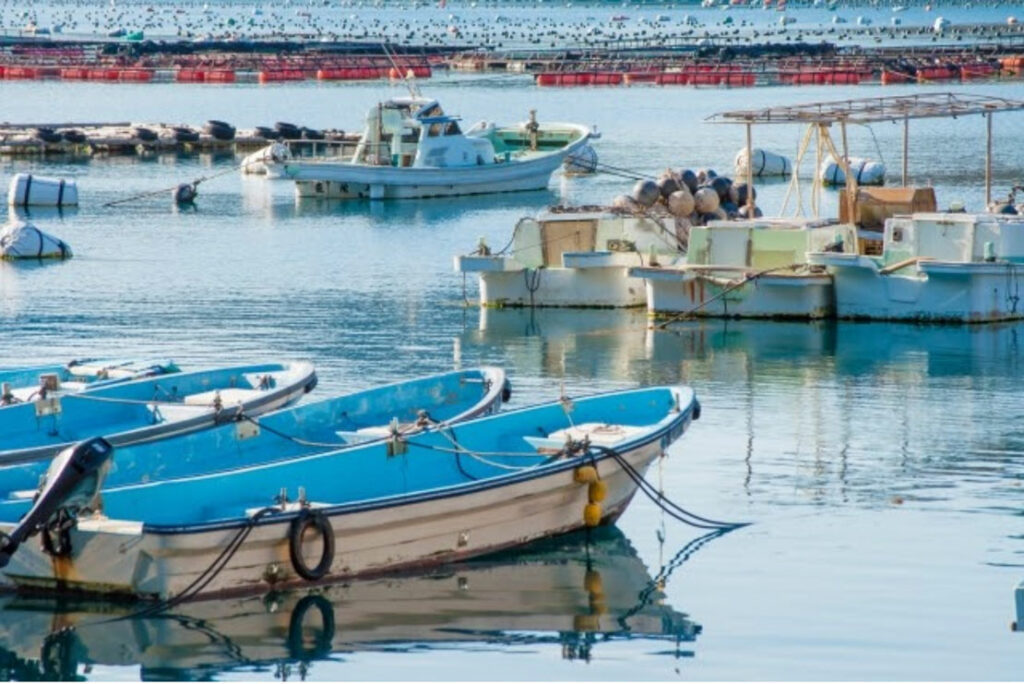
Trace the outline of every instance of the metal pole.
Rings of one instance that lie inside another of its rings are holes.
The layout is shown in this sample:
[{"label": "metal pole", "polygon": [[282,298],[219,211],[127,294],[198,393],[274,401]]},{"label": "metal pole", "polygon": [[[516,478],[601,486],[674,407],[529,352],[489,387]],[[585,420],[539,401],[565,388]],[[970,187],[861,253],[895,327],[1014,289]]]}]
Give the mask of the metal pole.
[{"label": "metal pole", "polygon": [[902,183],[905,188],[908,184],[908,152],[909,130],[909,121],[908,117],[905,117],[903,123],[903,146],[902,169]]},{"label": "metal pole", "polygon": [[849,159],[846,124],[845,119],[840,121],[841,134],[842,138],[842,149],[845,172],[845,200],[847,204],[848,214],[848,220],[851,224],[856,221],[855,210],[855,193],[856,181],[853,177],[849,164]]},{"label": "metal pole", "polygon": [[747,162],[747,210],[746,214],[748,219],[753,219],[755,216],[755,204],[752,165],[753,167],[752,148],[752,124],[748,121],[746,124],[746,140]]},{"label": "metal pole", "polygon": [[985,189],[985,208],[987,212],[991,202],[992,168],[992,112],[985,113],[987,130],[986,149]]}]

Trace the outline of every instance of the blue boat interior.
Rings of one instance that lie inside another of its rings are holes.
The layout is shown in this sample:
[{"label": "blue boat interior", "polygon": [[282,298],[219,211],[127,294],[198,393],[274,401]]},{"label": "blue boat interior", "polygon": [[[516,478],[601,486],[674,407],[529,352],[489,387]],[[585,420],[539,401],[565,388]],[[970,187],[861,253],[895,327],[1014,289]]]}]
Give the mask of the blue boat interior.
[{"label": "blue boat interior", "polygon": [[224,406],[233,405],[236,399],[250,397],[270,391],[289,371],[289,364],[259,364],[144,378],[128,382],[108,385],[84,393],[56,394],[60,410],[41,416],[35,400],[5,407],[0,412],[0,454],[46,445],[58,445],[100,435],[112,435],[131,430],[205,414],[210,410],[216,392],[224,393]]},{"label": "blue boat interior", "polygon": [[179,368],[170,360],[93,359],[76,361],[62,365],[44,365],[0,370],[0,383],[8,383],[12,389],[25,388],[32,390],[39,387],[41,376],[48,375],[56,376],[62,385],[73,387],[75,391],[123,382],[142,377],[162,375],[179,372]]},{"label": "blue boat interior", "polygon": [[[616,449],[661,438],[663,445],[682,431],[671,429],[685,420],[696,402],[690,390],[662,387],[605,394],[574,400],[569,411],[562,401],[503,413],[438,430],[411,435],[404,441],[405,449],[382,442],[222,473],[152,483],[109,488],[103,491],[103,513],[112,519],[139,520],[151,526],[188,526],[244,518],[250,510],[272,505],[283,488],[294,502],[301,486],[313,506],[387,506],[409,498],[450,495],[486,480],[503,481],[510,477],[531,476],[547,465],[559,467],[556,444],[564,445],[566,430],[590,430],[597,442]],[[30,501],[0,503],[0,520],[12,521],[29,509]]]},{"label": "blue boat interior", "polygon": [[[401,382],[277,411],[257,418],[258,427],[249,422],[232,423],[184,435],[116,449],[112,466],[106,478],[108,488],[242,468],[332,450],[350,443],[364,442],[384,437],[392,420],[397,420],[402,431],[407,431],[423,410],[433,421],[447,421],[461,418],[478,408],[491,389],[489,377],[482,370],[466,370]],[[0,498],[24,498],[34,492],[49,465],[48,460],[0,468]],[[118,406],[100,403],[100,409]]]}]

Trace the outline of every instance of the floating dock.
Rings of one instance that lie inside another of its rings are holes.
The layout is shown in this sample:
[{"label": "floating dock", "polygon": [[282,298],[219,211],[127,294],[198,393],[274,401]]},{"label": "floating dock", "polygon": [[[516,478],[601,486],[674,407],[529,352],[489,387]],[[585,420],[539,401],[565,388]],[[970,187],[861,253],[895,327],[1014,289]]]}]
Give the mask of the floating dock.
[{"label": "floating dock", "polygon": [[300,153],[307,151],[312,154],[325,153],[344,155],[351,154],[359,140],[359,135],[338,130],[316,130],[289,124],[236,130],[225,125],[197,127],[185,124],[115,122],[111,123],[57,123],[23,124],[0,123],[0,156],[46,156],[50,155],[81,156],[134,154],[164,151],[200,152],[221,151],[248,153],[265,147],[279,140],[287,141],[292,149]]}]

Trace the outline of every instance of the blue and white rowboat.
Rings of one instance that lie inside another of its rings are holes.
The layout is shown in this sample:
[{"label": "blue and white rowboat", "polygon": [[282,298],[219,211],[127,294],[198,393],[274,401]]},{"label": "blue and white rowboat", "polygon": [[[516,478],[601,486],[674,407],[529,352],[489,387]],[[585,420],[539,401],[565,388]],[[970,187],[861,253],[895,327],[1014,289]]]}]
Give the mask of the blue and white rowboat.
[{"label": "blue and white rowboat", "polygon": [[[624,510],[639,486],[628,468],[641,474],[700,414],[694,391],[684,387],[656,387],[553,402],[363,446],[217,474],[108,489],[97,502],[98,484],[65,482],[65,491],[80,487],[69,500],[90,502],[75,512],[53,513],[65,524],[49,554],[34,543],[24,543],[13,555],[4,552],[6,578],[22,589],[92,592],[181,601],[195,596],[256,591],[320,580],[363,576],[469,558],[590,525],[613,522]],[[63,461],[98,464],[109,454],[109,447],[96,439],[62,454]],[[2,524],[0,531],[17,534],[13,524]],[[103,515],[84,515],[86,508],[102,509]],[[35,519],[39,504],[24,519]]]},{"label": "blue and white rowboat", "polygon": [[35,398],[0,410],[0,465],[47,460],[75,442],[102,434],[115,446],[126,446],[211,427],[243,414],[256,415],[293,403],[317,385],[313,365],[305,361],[237,366],[140,379],[76,393],[43,392]]},{"label": "blue and white rowboat", "polygon": [[84,392],[110,385],[148,377],[177,373],[180,369],[171,360],[89,359],[72,361],[66,364],[53,364],[0,370],[0,408],[14,405],[38,398],[44,390],[49,394]]},{"label": "blue and white rowboat", "polygon": [[[504,370],[487,367],[433,375],[386,385],[275,411],[250,420],[236,421],[206,430],[118,448],[105,479],[106,489],[249,467],[335,450],[347,444],[355,445],[386,438],[394,431],[403,435],[424,429],[437,422],[454,423],[497,412],[509,391]],[[20,501],[13,522],[27,510],[26,504],[35,497],[40,477],[48,471],[49,460],[0,467],[0,502],[7,500]]]}]

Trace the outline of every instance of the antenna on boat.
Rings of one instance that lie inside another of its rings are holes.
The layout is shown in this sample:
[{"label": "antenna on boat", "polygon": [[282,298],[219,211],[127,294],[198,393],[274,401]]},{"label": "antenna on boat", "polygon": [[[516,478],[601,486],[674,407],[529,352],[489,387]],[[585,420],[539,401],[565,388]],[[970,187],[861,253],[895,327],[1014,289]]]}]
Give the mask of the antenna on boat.
[{"label": "antenna on boat", "polygon": [[410,94],[414,98],[422,98],[421,94],[413,82],[409,77],[408,73],[402,71],[396,62],[391,52],[388,48],[386,43],[382,43],[381,46],[384,54],[388,59],[396,73],[400,75]]}]

